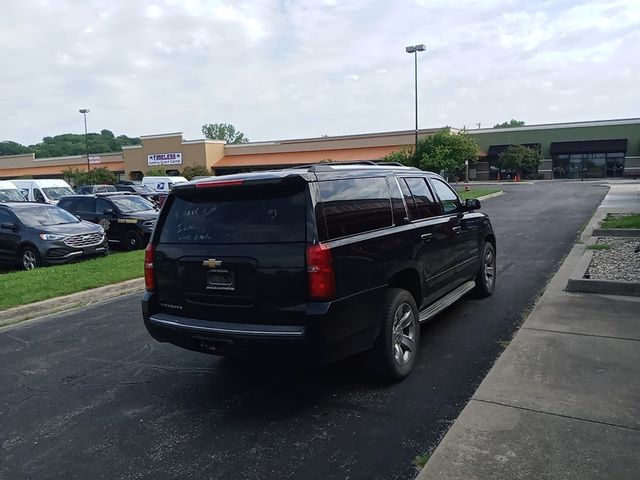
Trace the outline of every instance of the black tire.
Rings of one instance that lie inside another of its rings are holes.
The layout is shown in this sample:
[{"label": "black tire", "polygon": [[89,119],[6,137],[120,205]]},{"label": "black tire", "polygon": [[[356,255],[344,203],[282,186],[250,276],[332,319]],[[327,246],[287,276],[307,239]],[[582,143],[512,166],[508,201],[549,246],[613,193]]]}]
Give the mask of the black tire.
[{"label": "black tire", "polygon": [[475,278],[476,286],[475,290],[480,297],[486,297],[491,296],[494,291],[497,271],[495,250],[493,246],[490,242],[484,242],[482,249],[482,253],[480,258],[481,264]]},{"label": "black tire", "polygon": [[20,251],[18,261],[18,266],[25,270],[29,270],[40,267],[43,265],[41,257],[39,251],[35,247],[31,246],[24,246]]},{"label": "black tire", "polygon": [[[392,288],[387,292],[383,314],[380,333],[373,348],[369,353],[369,364],[376,379],[386,382],[396,382],[408,376],[412,369],[418,352],[420,332],[419,313],[413,296],[405,289]],[[405,321],[407,325],[403,328],[399,321],[408,312],[409,316]]]},{"label": "black tire", "polygon": [[126,232],[125,237],[124,248],[128,251],[136,250],[144,248],[145,246],[144,238],[138,231],[131,229]]}]

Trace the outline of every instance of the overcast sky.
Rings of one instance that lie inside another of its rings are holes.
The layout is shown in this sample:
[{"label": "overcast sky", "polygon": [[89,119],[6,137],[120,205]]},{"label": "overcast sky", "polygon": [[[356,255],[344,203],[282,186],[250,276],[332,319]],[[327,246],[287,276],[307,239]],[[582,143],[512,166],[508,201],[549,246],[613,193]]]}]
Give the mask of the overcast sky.
[{"label": "overcast sky", "polygon": [[513,118],[538,123],[632,117],[640,117],[640,0],[417,0],[413,1],[263,0],[221,2],[212,0],[2,0],[0,10],[0,137],[31,145],[46,135],[84,131],[79,108],[91,108],[88,118],[90,132],[107,129],[132,136],[183,131],[186,139],[201,138],[200,125],[211,122],[229,122],[245,133],[252,141],[410,129],[414,125],[413,56],[404,52],[405,46],[420,42],[428,47],[418,57],[420,127],[492,125]]}]

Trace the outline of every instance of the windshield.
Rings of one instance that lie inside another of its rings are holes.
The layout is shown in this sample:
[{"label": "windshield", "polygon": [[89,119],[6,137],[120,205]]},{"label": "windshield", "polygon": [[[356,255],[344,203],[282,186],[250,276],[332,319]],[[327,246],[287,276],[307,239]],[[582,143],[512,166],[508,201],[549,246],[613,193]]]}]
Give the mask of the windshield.
[{"label": "windshield", "polygon": [[67,187],[50,187],[48,188],[44,188],[42,189],[48,198],[52,200],[58,200],[62,197],[72,195],[74,194],[73,190]]},{"label": "windshield", "polygon": [[0,202],[24,202],[25,200],[18,189],[0,189]]},{"label": "windshield", "polygon": [[81,221],[73,215],[62,209],[54,206],[36,205],[17,209],[13,211],[26,226],[33,227],[57,225],[63,224],[78,223]]},{"label": "windshield", "polygon": [[126,213],[131,213],[141,211],[151,210],[154,209],[154,205],[141,197],[135,196],[127,196],[117,197],[113,196],[115,197],[110,197],[111,201],[116,205],[121,212]]},{"label": "windshield", "polygon": [[145,185],[143,186],[137,185],[132,186],[132,188],[135,192],[139,193],[148,194],[155,194],[156,192],[151,188]]}]

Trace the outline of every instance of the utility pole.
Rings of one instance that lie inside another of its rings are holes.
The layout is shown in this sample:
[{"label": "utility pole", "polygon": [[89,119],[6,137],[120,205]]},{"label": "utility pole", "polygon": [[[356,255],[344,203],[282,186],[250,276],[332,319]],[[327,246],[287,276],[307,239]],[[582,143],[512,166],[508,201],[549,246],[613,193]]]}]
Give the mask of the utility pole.
[{"label": "utility pole", "polygon": [[415,146],[416,152],[418,145],[418,103],[417,70],[417,52],[426,50],[425,44],[419,44],[417,45],[409,46],[405,48],[406,52],[414,54],[414,79],[415,101]]},{"label": "utility pole", "polygon": [[90,169],[89,153],[88,144],[88,138],[87,123],[86,114],[90,112],[90,110],[88,109],[80,109],[78,113],[82,113],[84,117],[85,139],[86,154],[87,170],[89,173]]}]

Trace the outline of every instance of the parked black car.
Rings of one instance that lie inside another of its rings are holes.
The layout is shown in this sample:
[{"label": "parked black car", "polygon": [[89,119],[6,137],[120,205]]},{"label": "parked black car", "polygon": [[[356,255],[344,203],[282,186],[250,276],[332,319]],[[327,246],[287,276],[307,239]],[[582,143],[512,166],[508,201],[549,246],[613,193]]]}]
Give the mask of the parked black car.
[{"label": "parked black car", "polygon": [[456,192],[440,176],[413,168],[384,165],[319,165],[313,167],[239,174],[176,186],[169,195],[145,255],[146,292],[141,303],[146,328],[155,339],[197,351],[225,355],[247,352],[280,352],[287,347],[314,361],[332,360],[368,350],[369,363],[382,378],[397,380],[409,374],[414,363],[420,337],[420,323],[429,319],[473,289],[481,296],[491,295],[495,286],[496,262],[496,241],[489,218],[476,210],[480,208],[479,200],[461,201]]},{"label": "parked black car", "polygon": [[89,195],[99,193],[104,193],[115,192],[117,191],[116,187],[112,185],[105,184],[103,185],[86,185],[75,188],[75,193],[81,195]]},{"label": "parked black car", "polygon": [[161,202],[160,198],[164,199],[166,196],[166,194],[160,194],[151,188],[147,186],[140,183],[136,183],[129,181],[126,183],[118,183],[114,186],[117,191],[128,192],[136,194],[157,205],[161,207]]},{"label": "parked black car", "polygon": [[57,206],[26,202],[9,202],[0,204],[0,262],[16,264],[25,270],[52,264],[59,264],[107,254],[108,246],[104,230],[98,225],[82,221]]},{"label": "parked black car", "polygon": [[88,196],[77,195],[64,197],[58,202],[58,206],[87,221],[101,225],[106,232],[108,241],[121,245],[128,250],[142,249],[147,244],[157,220],[158,212],[153,204],[139,196],[118,192],[117,193],[99,194]]}]

